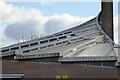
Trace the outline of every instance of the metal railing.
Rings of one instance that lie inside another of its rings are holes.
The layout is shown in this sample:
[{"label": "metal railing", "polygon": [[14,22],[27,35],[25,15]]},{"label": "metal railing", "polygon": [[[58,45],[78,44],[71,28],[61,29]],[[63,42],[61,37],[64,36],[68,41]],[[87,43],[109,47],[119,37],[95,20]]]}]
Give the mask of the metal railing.
[{"label": "metal railing", "polygon": [[30,59],[39,58],[52,57],[59,57],[60,55],[60,53],[46,53],[42,54],[38,54],[26,55],[17,55],[13,58],[16,59]]},{"label": "metal railing", "polygon": [[11,56],[11,55],[15,55],[15,51],[9,51],[11,52],[2,53],[1,52],[0,57]]},{"label": "metal railing", "polygon": [[57,61],[62,62],[72,62],[75,61],[73,62],[78,61],[116,61],[117,59],[117,57],[113,56],[96,56],[92,57],[65,57],[59,58],[59,60]]}]

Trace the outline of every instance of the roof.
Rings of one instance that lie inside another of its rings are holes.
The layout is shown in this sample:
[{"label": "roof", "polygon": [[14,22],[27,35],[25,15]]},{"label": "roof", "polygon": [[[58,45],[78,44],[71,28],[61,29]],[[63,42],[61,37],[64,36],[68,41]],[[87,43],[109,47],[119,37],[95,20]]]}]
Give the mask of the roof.
[{"label": "roof", "polygon": [[[47,47],[44,49],[38,49],[37,51],[33,51],[32,53],[32,51],[25,54],[21,52],[23,52],[24,49],[21,49],[17,51],[19,52],[15,51],[16,52],[15,54],[21,53],[20,55],[23,56],[35,55],[39,54],[54,53],[60,53],[61,56],[66,57],[80,57],[89,56],[87,57],[94,56],[117,56],[116,52],[114,50],[114,46],[113,42],[106,33],[102,30],[100,25],[99,24],[98,20],[99,14],[98,16],[78,26],[62,31],[49,36],[45,36],[44,38],[52,36],[56,36],[54,35],[61,33],[65,33],[69,31],[72,31],[72,35],[73,34],[75,34],[75,36],[71,36],[70,37],[71,33],[69,34],[63,34],[68,37],[64,39],[63,40],[59,39],[56,41],[51,42],[47,41],[49,42],[45,44],[41,44],[44,46],[48,46],[49,43],[51,43],[55,45],[51,47]],[[65,40],[69,40],[69,43],[64,43],[63,45],[63,41]],[[58,42],[62,42],[62,44],[58,45],[55,44]],[[28,47],[30,48],[24,48],[27,49],[31,50],[31,48],[33,47]],[[41,45],[40,43],[37,47],[39,48]],[[37,40],[40,41],[37,39],[33,41],[33,42]],[[20,44],[22,44],[26,43],[24,42],[22,43]],[[58,38],[60,37],[55,37]]]}]

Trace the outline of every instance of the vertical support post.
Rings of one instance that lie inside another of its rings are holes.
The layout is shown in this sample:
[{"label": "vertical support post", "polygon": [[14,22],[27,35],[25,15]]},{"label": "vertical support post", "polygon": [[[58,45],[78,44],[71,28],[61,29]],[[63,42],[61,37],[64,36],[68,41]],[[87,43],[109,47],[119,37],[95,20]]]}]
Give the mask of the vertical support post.
[{"label": "vertical support post", "polygon": [[[101,6],[102,12],[101,13],[102,27],[103,31],[113,40],[114,40],[113,31],[114,31],[113,28],[113,0],[101,0]],[[106,2],[105,3],[105,1],[106,1]],[[108,3],[108,1],[109,1],[109,2]]]},{"label": "vertical support post", "polygon": [[[120,0],[118,3],[118,45],[120,45],[120,21],[119,23],[120,19]],[[117,51],[118,55],[118,61],[120,66],[120,47],[118,47],[117,49],[118,53]]]}]

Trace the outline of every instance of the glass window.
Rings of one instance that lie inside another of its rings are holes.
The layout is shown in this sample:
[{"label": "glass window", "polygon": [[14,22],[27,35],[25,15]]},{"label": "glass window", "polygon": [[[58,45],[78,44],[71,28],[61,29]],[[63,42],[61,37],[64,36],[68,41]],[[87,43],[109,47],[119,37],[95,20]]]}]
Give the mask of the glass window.
[{"label": "glass window", "polygon": [[68,34],[73,32],[71,31],[67,32],[63,33],[65,34]]},{"label": "glass window", "polygon": [[31,51],[35,51],[39,49],[38,48],[35,48],[31,49]]},{"label": "glass window", "polygon": [[71,41],[75,41],[77,39],[75,38],[76,39],[71,39]]},{"label": "glass window", "polygon": [[68,39],[67,41],[63,41],[63,43],[66,43],[70,41]]},{"label": "glass window", "polygon": [[43,40],[45,41],[40,41],[40,43],[45,43],[49,41],[47,40]]},{"label": "glass window", "polygon": [[51,38],[53,39],[49,39],[49,41],[54,41],[58,39],[56,38]]},{"label": "glass window", "polygon": [[16,50],[20,48],[18,47],[15,47],[11,48],[11,50]]},{"label": "glass window", "polygon": [[42,46],[42,47],[39,48],[42,49],[46,48],[46,46]]},{"label": "glass window", "polygon": [[27,45],[22,45],[21,48],[29,47],[28,43]]},{"label": "glass window", "polygon": [[70,36],[75,36],[75,34],[71,34]]},{"label": "glass window", "polygon": [[38,44],[38,42],[34,42],[36,43],[31,43],[30,46],[33,46]]},{"label": "glass window", "polygon": [[57,45],[62,44],[62,42],[58,42],[58,43],[55,44]]},{"label": "glass window", "polygon": [[54,36],[46,36],[45,39],[52,38]]},{"label": "glass window", "polygon": [[50,45],[47,46],[50,47],[54,46],[54,44],[50,44]]},{"label": "glass window", "polygon": [[62,34],[57,34],[54,36],[60,36],[64,34]]},{"label": "glass window", "polygon": [[9,49],[5,49],[0,52],[5,52],[9,51]]},{"label": "glass window", "polygon": [[27,53],[31,51],[30,50],[27,50],[23,51],[23,53]]},{"label": "glass window", "polygon": [[59,37],[59,39],[63,39],[67,37],[65,36],[61,36],[63,37]]}]

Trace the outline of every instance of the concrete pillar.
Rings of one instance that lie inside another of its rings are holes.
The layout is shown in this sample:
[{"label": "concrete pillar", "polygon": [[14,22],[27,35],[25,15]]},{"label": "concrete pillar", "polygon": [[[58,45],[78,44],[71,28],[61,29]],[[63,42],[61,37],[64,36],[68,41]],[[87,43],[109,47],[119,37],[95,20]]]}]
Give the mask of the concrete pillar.
[{"label": "concrete pillar", "polygon": [[[114,40],[113,30],[114,32],[113,27],[113,0],[102,0],[101,5],[102,12],[101,13],[102,27],[103,31],[113,40]],[[105,3],[105,1],[106,1],[106,2]],[[109,2],[108,3],[108,1],[109,1]]]},{"label": "concrete pillar", "polygon": [[[118,45],[120,45],[120,21],[119,23],[120,19],[120,2],[118,2]],[[117,52],[118,54],[118,61],[120,66],[120,47],[118,47],[117,50],[116,54]],[[120,72],[120,69],[119,70]]]}]

